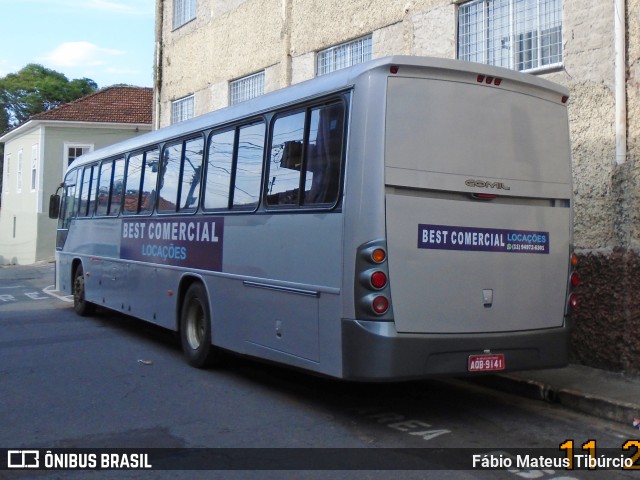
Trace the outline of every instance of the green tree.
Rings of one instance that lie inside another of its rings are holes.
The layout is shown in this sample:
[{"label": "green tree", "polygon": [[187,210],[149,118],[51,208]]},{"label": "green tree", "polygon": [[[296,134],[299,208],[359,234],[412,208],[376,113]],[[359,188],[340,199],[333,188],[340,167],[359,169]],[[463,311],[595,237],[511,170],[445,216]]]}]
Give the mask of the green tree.
[{"label": "green tree", "polygon": [[97,84],[92,80],[87,78],[77,79],[69,81],[65,75],[37,64],[29,64],[18,72],[10,74],[0,79],[0,132],[13,128],[28,120],[31,116],[54,108],[94,92],[98,89]]}]

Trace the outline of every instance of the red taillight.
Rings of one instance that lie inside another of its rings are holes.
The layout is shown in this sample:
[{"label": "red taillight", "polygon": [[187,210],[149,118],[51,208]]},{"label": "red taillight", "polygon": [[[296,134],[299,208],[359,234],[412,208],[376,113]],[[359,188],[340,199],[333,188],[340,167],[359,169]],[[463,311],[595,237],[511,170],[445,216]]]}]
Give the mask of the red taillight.
[{"label": "red taillight", "polygon": [[389,302],[387,298],[381,295],[374,298],[372,304],[372,308],[375,313],[379,315],[383,315],[388,311],[389,307]]},{"label": "red taillight", "polygon": [[381,289],[386,286],[387,281],[387,277],[385,273],[381,271],[377,271],[372,274],[370,278],[370,282],[373,287],[377,289]]},{"label": "red taillight", "polygon": [[399,70],[399,67],[394,65],[390,66],[390,73],[395,74],[397,74]]},{"label": "red taillight", "polygon": [[489,85],[493,84],[493,85],[497,86],[501,86],[502,79],[491,76],[486,76],[478,73],[477,78],[477,82],[480,83],[485,83]]},{"label": "red taillight", "polygon": [[572,309],[576,309],[579,305],[579,301],[577,296],[575,294],[571,294],[569,297],[569,304]]},{"label": "red taillight", "polygon": [[571,285],[574,287],[578,286],[580,283],[580,279],[577,273],[575,272],[573,272],[570,278],[571,282]]}]

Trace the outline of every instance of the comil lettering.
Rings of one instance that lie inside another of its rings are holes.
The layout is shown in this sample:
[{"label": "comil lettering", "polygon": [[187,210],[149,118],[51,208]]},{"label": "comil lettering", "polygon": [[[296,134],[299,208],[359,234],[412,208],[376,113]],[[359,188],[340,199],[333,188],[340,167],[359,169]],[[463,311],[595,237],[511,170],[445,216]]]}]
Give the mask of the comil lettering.
[{"label": "comil lettering", "polygon": [[510,187],[501,182],[493,182],[481,180],[469,179],[465,181],[465,185],[469,187],[482,188],[495,189],[510,190]]}]

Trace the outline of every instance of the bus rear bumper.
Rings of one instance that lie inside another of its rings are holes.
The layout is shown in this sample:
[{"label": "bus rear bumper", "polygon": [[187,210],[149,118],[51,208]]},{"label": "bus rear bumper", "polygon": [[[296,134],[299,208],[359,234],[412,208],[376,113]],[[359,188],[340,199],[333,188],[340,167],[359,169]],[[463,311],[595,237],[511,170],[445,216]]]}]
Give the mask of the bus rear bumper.
[{"label": "bus rear bumper", "polygon": [[342,319],[342,346],[343,360],[342,377],[350,380],[373,381],[386,381],[449,375],[453,376],[480,375],[468,372],[468,356],[486,353],[504,354],[505,368],[502,372],[532,369],[554,368],[566,366],[568,362],[568,331],[567,327],[520,332],[477,334],[408,334],[398,333],[393,322],[376,322]]}]

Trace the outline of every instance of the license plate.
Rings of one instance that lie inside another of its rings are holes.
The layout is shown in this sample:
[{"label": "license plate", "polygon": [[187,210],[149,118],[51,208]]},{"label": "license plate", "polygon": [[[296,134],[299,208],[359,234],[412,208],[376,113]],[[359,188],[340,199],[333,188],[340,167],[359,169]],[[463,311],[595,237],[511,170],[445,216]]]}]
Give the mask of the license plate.
[{"label": "license plate", "polygon": [[505,361],[504,354],[483,354],[481,355],[470,355],[468,361],[468,371],[473,372],[496,371],[505,370]]}]

